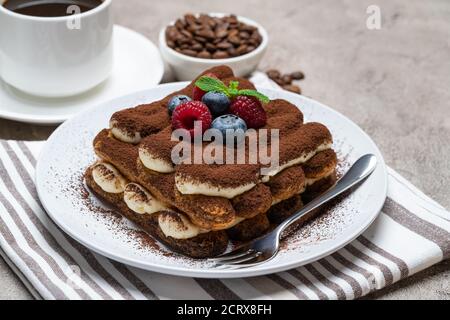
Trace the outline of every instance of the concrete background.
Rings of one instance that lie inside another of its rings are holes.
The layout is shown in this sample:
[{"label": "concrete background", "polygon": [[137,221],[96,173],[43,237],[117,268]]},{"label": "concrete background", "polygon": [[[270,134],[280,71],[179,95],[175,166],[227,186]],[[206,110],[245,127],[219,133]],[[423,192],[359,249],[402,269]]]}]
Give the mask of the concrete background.
[{"label": "concrete background", "polygon": [[[300,83],[304,94],[335,108],[361,126],[378,144],[388,164],[445,207],[450,209],[450,193],[448,185],[450,181],[450,89],[450,1],[444,0],[421,1],[367,0],[338,1],[328,0],[237,0],[217,1],[199,0],[183,1],[115,0],[115,17],[117,23],[141,32],[157,44],[157,32],[168,22],[187,12],[231,12],[255,19],[266,27],[271,38],[267,53],[260,67],[264,70],[274,67],[287,72],[301,69],[306,73],[306,79]],[[379,299],[450,299],[450,262],[447,261],[367,297]],[[16,139],[37,140],[46,139],[55,127],[41,127],[0,120],[0,139]],[[24,287],[0,259],[0,299],[21,299],[31,298]],[[380,7],[382,20],[380,30],[370,30],[366,28],[367,7],[374,4]]]}]

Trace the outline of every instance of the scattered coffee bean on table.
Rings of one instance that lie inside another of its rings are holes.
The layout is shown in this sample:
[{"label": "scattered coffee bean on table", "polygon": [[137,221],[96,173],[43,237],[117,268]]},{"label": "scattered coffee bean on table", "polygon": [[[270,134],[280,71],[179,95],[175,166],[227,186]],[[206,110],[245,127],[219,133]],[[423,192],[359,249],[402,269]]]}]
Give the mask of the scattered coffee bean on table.
[{"label": "scattered coffee bean on table", "polygon": [[224,59],[243,55],[253,51],[262,43],[262,37],[257,28],[239,21],[236,15],[225,16],[220,18],[203,14],[197,16],[192,14],[186,14],[184,17],[176,20],[175,24],[167,27],[165,32],[167,45],[179,53],[194,57],[209,59]]},{"label": "scattered coffee bean on table", "polygon": [[299,94],[301,94],[301,88],[297,85],[293,84],[294,79],[295,80],[301,80],[305,77],[303,72],[299,71],[294,72],[285,74],[282,74],[279,70],[275,69],[271,69],[267,71],[266,72],[267,76],[272,80],[282,87],[283,89]]}]

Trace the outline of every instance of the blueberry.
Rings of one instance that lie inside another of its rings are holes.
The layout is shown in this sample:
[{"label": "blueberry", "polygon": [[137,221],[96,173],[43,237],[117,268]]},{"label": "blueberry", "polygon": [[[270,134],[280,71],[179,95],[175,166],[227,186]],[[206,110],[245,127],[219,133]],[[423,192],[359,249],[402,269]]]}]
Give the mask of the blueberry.
[{"label": "blueberry", "polygon": [[[228,114],[217,117],[212,123],[211,128],[219,130],[222,134],[225,142],[226,140],[227,132],[232,134],[235,133],[236,137],[235,141],[241,141],[245,136],[245,131],[247,130],[247,126],[244,120],[243,120],[237,116]],[[237,133],[236,130],[240,130]]]},{"label": "blueberry", "polygon": [[171,115],[175,108],[179,105],[193,100],[189,97],[185,95],[176,95],[171,98],[168,103],[168,110],[170,115]]},{"label": "blueberry", "polygon": [[229,98],[228,98],[226,94],[219,92],[210,91],[205,94],[202,98],[202,102],[207,105],[211,112],[214,116],[218,116],[225,113],[228,109],[229,108],[231,103]]}]

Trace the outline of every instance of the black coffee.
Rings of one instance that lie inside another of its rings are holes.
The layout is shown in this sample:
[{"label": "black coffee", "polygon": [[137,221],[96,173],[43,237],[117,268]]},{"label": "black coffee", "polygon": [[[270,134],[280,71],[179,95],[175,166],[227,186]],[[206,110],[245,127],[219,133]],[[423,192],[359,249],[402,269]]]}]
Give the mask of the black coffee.
[{"label": "black coffee", "polygon": [[55,17],[71,15],[78,11],[68,10],[69,7],[73,5],[78,6],[80,14],[81,13],[88,11],[102,4],[102,0],[6,0],[2,5],[6,8],[17,13],[31,16],[44,17]]}]

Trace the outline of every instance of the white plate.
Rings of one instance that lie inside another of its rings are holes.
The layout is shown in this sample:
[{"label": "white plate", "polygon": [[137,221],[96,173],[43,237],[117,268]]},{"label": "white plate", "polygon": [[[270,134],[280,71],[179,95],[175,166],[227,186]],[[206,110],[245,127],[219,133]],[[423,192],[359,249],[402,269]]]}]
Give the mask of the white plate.
[{"label": "white plate", "polygon": [[155,86],[161,81],[164,71],[164,65],[158,49],[151,41],[135,31],[116,25],[114,29],[114,67],[111,75],[105,82],[85,93],[76,96],[64,98],[44,98],[28,95],[10,86],[0,79],[0,118],[38,124],[58,124],[68,119],[77,113],[89,107],[97,105],[108,100],[128,94],[137,90],[144,90]]},{"label": "white plate", "polygon": [[259,89],[272,98],[283,98],[299,106],[305,116],[305,121],[318,121],[327,125],[334,137],[334,147],[341,159],[345,158],[345,163],[352,163],[360,156],[367,153],[374,153],[378,159],[377,168],[365,183],[332,210],[302,228],[288,241],[276,258],[262,265],[246,269],[230,270],[219,270],[203,260],[197,261],[179,256],[166,256],[159,251],[139,248],[137,241],[130,241],[129,234],[124,227],[93,211],[77,190],[76,185],[80,185],[80,178],[86,167],[93,163],[95,157],[92,147],[92,140],[99,131],[108,125],[108,121],[112,113],[123,108],[157,100],[176,90],[181,89],[187,83],[172,83],[118,98],[79,114],[59,127],[50,138],[43,149],[37,167],[37,188],[41,201],[52,219],[68,234],[89,248],[112,259],[140,268],[163,273],[185,276],[211,278],[229,278],[253,276],[272,273],[296,267],[314,261],[339,249],[362,233],[375,219],[385,200],[387,189],[387,175],[383,158],[373,141],[355,124],[347,118],[326,106],[305,97],[279,90]]}]

